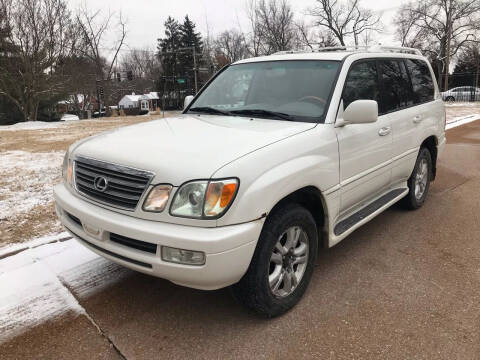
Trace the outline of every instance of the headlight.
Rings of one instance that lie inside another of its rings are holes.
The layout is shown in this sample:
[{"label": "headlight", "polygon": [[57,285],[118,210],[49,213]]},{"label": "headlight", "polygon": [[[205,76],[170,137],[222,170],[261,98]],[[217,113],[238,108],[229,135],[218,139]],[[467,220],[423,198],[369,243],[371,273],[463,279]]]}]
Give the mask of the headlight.
[{"label": "headlight", "polygon": [[143,207],[143,211],[154,212],[162,212],[165,208],[167,204],[172,186],[170,185],[158,185],[152,188],[144,202]]},{"label": "headlight", "polygon": [[67,184],[72,185],[73,183],[73,163],[69,158],[69,152],[68,150],[65,154],[62,167],[62,175],[64,180]]},{"label": "headlight", "polygon": [[233,201],[238,189],[238,179],[225,179],[223,180],[201,181],[190,182],[183,185],[176,193],[171,206],[171,215],[176,216],[194,218],[218,218],[225,212]]}]

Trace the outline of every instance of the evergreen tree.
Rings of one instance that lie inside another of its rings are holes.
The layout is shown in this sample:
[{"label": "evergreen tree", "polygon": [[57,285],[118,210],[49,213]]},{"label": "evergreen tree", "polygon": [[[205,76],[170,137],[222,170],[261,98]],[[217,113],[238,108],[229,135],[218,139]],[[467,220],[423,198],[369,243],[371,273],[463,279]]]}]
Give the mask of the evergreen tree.
[{"label": "evergreen tree", "polygon": [[180,27],[180,39],[182,51],[179,55],[181,72],[187,79],[187,90],[190,94],[194,94],[194,67],[195,63],[194,58],[194,53],[193,49],[195,49],[195,54],[197,66],[197,69],[201,61],[201,57],[203,49],[203,44],[201,34],[197,32],[195,23],[191,21],[187,15],[185,18],[183,23]]},{"label": "evergreen tree", "polygon": [[162,63],[163,68],[165,76],[174,76],[178,75],[178,70],[176,65],[177,61],[177,55],[176,53],[181,46],[181,33],[180,24],[176,20],[169,16],[164,24],[165,28],[165,37],[157,40],[158,41],[157,48],[159,57]]},{"label": "evergreen tree", "polygon": [[475,47],[469,47],[462,52],[459,57],[456,65],[452,74],[451,87],[466,86],[479,86],[480,78],[480,55],[479,48]]},{"label": "evergreen tree", "polygon": [[19,82],[18,76],[18,72],[15,71],[15,64],[18,64],[18,59],[15,54],[18,50],[10,40],[11,29],[10,29],[6,21],[6,15],[3,8],[0,11],[0,125],[14,123],[22,120],[22,115],[19,111],[17,106],[7,94],[1,90],[3,87],[9,87],[13,84]]}]

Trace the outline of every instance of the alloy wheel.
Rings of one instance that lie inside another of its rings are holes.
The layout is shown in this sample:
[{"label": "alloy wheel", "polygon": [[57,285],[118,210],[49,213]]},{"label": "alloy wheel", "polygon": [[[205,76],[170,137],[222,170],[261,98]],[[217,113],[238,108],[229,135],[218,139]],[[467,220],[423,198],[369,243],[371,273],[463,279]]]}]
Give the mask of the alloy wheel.
[{"label": "alloy wheel", "polygon": [[420,200],[422,197],[424,195],[428,180],[428,163],[426,159],[422,158],[419,164],[416,175],[415,176],[415,196],[417,200]]},{"label": "alloy wheel", "polygon": [[284,297],[290,295],[296,288],[302,279],[306,269],[308,261],[309,245],[309,240],[305,231],[300,226],[292,226],[282,233],[273,249],[270,261],[268,279],[270,288],[273,294],[278,297]]}]

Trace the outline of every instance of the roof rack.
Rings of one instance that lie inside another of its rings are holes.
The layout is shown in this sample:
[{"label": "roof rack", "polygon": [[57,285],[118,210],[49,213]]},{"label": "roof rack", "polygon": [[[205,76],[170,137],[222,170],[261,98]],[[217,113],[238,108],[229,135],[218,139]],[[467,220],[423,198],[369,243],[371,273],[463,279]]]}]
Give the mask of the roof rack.
[{"label": "roof rack", "polygon": [[419,55],[423,55],[421,51],[418,49],[406,47],[375,45],[377,46],[346,46],[324,47],[320,47],[316,49],[310,50],[300,50],[282,51],[274,53],[273,55],[279,55],[294,54],[303,53],[326,52],[346,51],[353,52],[385,52],[402,53]]}]

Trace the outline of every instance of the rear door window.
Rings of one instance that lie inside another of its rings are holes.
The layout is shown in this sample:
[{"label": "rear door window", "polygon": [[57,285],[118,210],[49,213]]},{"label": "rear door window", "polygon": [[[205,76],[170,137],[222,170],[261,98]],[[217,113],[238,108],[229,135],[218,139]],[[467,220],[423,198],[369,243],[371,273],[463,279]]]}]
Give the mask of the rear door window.
[{"label": "rear door window", "polygon": [[401,73],[401,84],[402,100],[405,107],[411,106],[414,105],[414,95],[411,81],[404,61],[403,60],[399,60],[399,64]]},{"label": "rear door window", "polygon": [[381,72],[382,91],[381,100],[379,104],[379,112],[383,114],[398,110],[413,105],[413,99],[410,82],[402,61],[394,59],[386,59],[384,60],[379,60],[380,74]]},{"label": "rear door window", "polygon": [[367,60],[365,61],[357,62],[352,65],[347,76],[343,94],[344,110],[352,102],[356,100],[372,100],[379,101],[378,76],[377,72],[376,61],[374,60]]},{"label": "rear door window", "polygon": [[424,61],[415,59],[406,59],[405,62],[411,78],[413,88],[415,104],[418,104],[434,100],[434,86],[432,77],[429,69],[427,65]]}]

